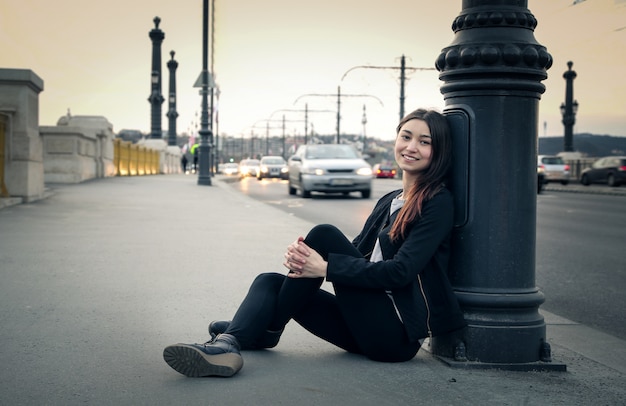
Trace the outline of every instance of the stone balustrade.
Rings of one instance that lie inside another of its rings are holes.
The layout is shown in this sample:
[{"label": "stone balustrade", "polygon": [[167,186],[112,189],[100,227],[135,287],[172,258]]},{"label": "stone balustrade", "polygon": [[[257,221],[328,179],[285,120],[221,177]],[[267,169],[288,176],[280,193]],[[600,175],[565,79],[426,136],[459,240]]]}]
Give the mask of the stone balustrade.
[{"label": "stone balustrade", "polygon": [[177,146],[168,146],[163,139],[142,139],[133,145],[115,137],[112,124],[103,116],[72,116],[69,112],[59,119],[56,126],[39,126],[39,94],[44,88],[44,81],[32,71],[27,69],[0,69],[0,199],[17,198],[24,202],[35,201],[45,196],[45,183],[79,183],[91,179],[115,176],[128,176],[181,173],[181,149]]},{"label": "stone balustrade", "polygon": [[78,183],[89,179],[113,176],[129,176],[179,173],[181,152],[179,147],[170,147],[162,140],[141,140],[135,144],[115,138],[111,123],[103,116],[73,116],[69,114],[60,118],[56,126],[40,126],[40,134],[43,140],[45,183]]},{"label": "stone balustrade", "polygon": [[114,140],[114,162],[115,174],[119,176],[130,176],[158,174],[160,169],[160,154],[158,150],[149,148],[143,145],[135,144],[129,141],[124,141],[118,138]]}]

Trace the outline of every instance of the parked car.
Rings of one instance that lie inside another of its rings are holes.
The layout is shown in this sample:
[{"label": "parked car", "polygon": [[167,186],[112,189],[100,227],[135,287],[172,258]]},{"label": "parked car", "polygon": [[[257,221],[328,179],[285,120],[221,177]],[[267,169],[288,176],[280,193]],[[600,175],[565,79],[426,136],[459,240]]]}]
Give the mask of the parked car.
[{"label": "parked car", "polygon": [[389,164],[379,163],[381,164],[375,164],[373,168],[373,173],[374,177],[379,178],[395,178],[397,172],[396,168]]},{"label": "parked car", "polygon": [[253,177],[257,176],[258,171],[260,166],[260,161],[257,159],[243,159],[239,164],[239,173],[241,177],[251,176]]},{"label": "parked car", "polygon": [[260,161],[260,166],[259,170],[257,174],[257,179],[261,180],[264,178],[280,178],[286,180],[288,176],[288,172],[287,163],[283,157],[279,156],[263,156]]},{"label": "parked car", "polygon": [[336,193],[348,194],[352,192],[360,192],[363,198],[371,197],[372,181],[372,168],[360,155],[355,148],[349,145],[337,144],[307,144],[299,147],[295,154],[288,160],[288,191],[290,195],[296,195],[297,189],[301,191],[303,197],[307,198],[311,197],[311,192]]},{"label": "parked car", "polygon": [[564,185],[568,185],[570,178],[570,167],[563,160],[561,156],[538,155],[538,166],[543,167],[545,178],[545,182],[559,182]]},{"label": "parked car", "polygon": [[594,162],[591,167],[582,171],[581,176],[581,183],[586,186],[595,183],[605,183],[610,186],[615,187],[626,183],[626,156],[610,156],[601,158]]}]

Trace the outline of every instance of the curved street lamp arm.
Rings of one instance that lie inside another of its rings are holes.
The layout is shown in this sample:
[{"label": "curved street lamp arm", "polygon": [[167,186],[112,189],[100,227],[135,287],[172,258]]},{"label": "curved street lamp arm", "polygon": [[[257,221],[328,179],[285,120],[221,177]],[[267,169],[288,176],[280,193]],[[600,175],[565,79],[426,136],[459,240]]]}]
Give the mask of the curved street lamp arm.
[{"label": "curved street lamp arm", "polygon": [[376,99],[380,104],[383,108],[384,106],[384,105],[382,101],[377,97],[373,95],[365,94],[341,94],[341,97],[368,97]]},{"label": "curved street lamp arm", "polygon": [[274,115],[275,114],[281,112],[302,112],[300,113],[309,112],[330,112],[334,113],[334,111],[330,110],[321,110],[311,109],[307,110],[297,109],[281,109],[275,111],[271,113],[270,118],[271,120]]},{"label": "curved street lamp arm", "polygon": [[305,94],[303,95],[302,95],[297,98],[296,99],[293,104],[295,105],[301,98],[305,97],[316,96],[331,97],[335,97],[338,95],[336,94]]},{"label": "curved street lamp arm", "polygon": [[370,97],[376,99],[384,108],[384,105],[382,101],[377,97],[372,95],[366,94],[313,94],[306,94],[299,96],[294,102],[294,106],[301,98],[305,97],[312,96],[335,97],[333,98],[342,97]]},{"label": "curved street lamp arm", "polygon": [[[398,66],[356,66],[347,70],[343,75],[341,79],[341,81],[343,81],[349,72],[353,71],[353,70],[362,68],[367,69],[390,69],[399,70],[402,68]],[[413,71],[419,71],[436,70],[436,68],[416,67],[406,67],[403,69]]]}]

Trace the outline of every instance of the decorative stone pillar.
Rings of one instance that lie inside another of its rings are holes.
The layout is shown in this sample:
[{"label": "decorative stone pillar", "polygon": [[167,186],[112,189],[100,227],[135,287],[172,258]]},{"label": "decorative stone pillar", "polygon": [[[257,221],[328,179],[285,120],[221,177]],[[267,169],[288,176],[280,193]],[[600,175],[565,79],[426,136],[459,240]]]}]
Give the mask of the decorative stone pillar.
[{"label": "decorative stone pillar", "polygon": [[42,79],[32,71],[27,69],[0,69],[0,115],[3,121],[4,133],[4,183],[5,188],[10,196],[20,198],[25,202],[35,201],[44,197],[44,179],[42,142],[39,132],[39,101],[38,96],[45,86]]},{"label": "decorative stone pillar", "polygon": [[455,366],[468,367],[495,367],[509,369],[563,369],[564,365],[550,364],[550,348],[546,340],[546,324],[538,310],[545,297],[535,285],[536,199],[536,176],[538,108],[540,97],[546,88],[540,81],[547,79],[547,70],[552,64],[552,56],[533,38],[537,21],[524,0],[463,0],[461,13],[451,24],[456,36],[451,45],[443,49],[435,63],[443,83],[441,90],[445,100],[445,113],[452,127],[454,139],[453,180],[451,186],[455,196],[456,214],[450,277],[469,326],[459,334],[432,339],[432,351]]}]

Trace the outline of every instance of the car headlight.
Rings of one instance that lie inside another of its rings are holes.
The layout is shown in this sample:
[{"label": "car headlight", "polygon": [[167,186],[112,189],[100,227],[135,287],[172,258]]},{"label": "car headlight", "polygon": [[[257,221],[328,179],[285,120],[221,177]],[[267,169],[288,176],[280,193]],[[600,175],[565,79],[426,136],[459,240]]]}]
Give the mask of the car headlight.
[{"label": "car headlight", "polygon": [[282,169],[281,167],[281,173],[286,173],[288,172],[288,168],[287,167],[283,167]]},{"label": "car headlight", "polygon": [[356,173],[357,175],[366,176],[372,176],[373,172],[371,168],[365,167],[357,169]]},{"label": "car headlight", "polygon": [[319,176],[324,175],[324,170],[320,168],[304,168],[302,171],[302,173],[311,175],[315,175]]}]

